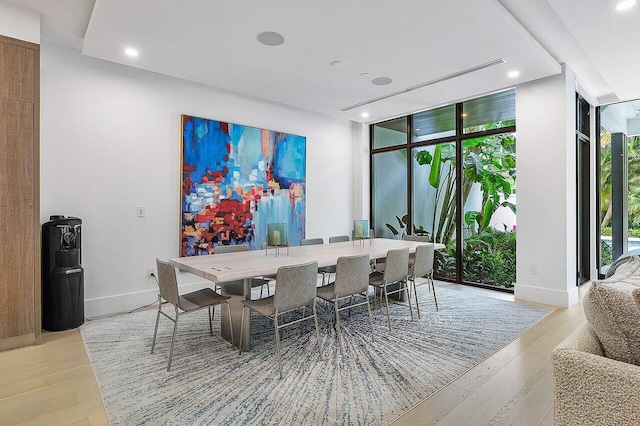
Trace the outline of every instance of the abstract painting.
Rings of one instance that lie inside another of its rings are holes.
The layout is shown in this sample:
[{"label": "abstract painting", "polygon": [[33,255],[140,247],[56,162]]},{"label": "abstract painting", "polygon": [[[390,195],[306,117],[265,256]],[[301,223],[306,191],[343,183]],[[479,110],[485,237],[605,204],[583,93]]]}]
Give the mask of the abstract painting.
[{"label": "abstract painting", "polygon": [[188,256],[212,254],[215,246],[222,245],[247,244],[251,250],[260,249],[267,239],[267,223],[287,223],[290,245],[298,245],[305,234],[306,137],[230,123],[182,115],[182,165],[181,218],[181,256]]}]

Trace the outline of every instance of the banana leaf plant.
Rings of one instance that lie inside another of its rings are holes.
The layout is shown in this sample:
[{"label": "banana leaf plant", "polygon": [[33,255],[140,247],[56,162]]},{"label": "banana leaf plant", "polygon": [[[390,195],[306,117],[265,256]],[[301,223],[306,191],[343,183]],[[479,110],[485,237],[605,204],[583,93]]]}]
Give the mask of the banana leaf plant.
[{"label": "banana leaf plant", "polygon": [[[465,225],[470,226],[475,224],[477,232],[481,232],[489,226],[492,216],[499,207],[504,206],[515,212],[516,206],[506,200],[515,192],[515,138],[510,134],[503,134],[465,140],[463,146],[464,160],[462,194],[462,205],[465,205],[474,184],[480,184],[482,195],[481,210],[467,212],[464,217]],[[431,235],[435,241],[448,245],[454,239],[456,208],[456,167],[455,146],[451,144],[437,144],[433,150],[433,154],[426,150],[417,151],[415,158],[418,164],[430,166],[428,185],[435,189],[435,206],[433,213]]]}]

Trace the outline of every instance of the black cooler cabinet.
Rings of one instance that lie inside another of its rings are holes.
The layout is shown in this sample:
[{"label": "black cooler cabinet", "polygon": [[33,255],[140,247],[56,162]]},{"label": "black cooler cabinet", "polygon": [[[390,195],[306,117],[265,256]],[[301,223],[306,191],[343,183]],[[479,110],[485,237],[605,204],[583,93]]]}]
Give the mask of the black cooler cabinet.
[{"label": "black cooler cabinet", "polygon": [[84,323],[84,273],[81,263],[81,236],[82,220],[76,217],[66,217],[62,215],[50,216],[50,221],[42,224],[42,329],[50,331],[60,331],[76,328]]}]

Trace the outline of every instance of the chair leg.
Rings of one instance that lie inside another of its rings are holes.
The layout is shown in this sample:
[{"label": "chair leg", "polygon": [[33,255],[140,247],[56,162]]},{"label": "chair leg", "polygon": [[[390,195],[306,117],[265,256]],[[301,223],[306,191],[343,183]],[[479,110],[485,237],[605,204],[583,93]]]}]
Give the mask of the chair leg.
[{"label": "chair leg", "polygon": [[315,303],[315,300],[312,308],[313,312],[314,320],[318,345],[319,353],[319,360],[321,361],[323,360],[322,353],[322,346],[319,333],[319,329],[317,315]]},{"label": "chair leg", "polygon": [[235,347],[234,336],[232,320],[231,315],[231,309],[230,305],[227,300],[227,302],[224,302],[227,304],[227,308],[229,325],[230,329],[231,339],[232,348]]},{"label": "chair leg", "polygon": [[261,286],[260,298],[264,297],[263,296],[263,291],[265,283],[264,285],[264,282]]},{"label": "chair leg", "polygon": [[276,344],[276,348],[278,360],[279,372],[279,379],[282,379],[282,364],[281,360],[280,339],[278,323],[278,315],[276,311],[276,315],[274,317],[275,336]]},{"label": "chair leg", "polygon": [[340,325],[338,306],[338,302],[337,297],[334,301],[334,306],[336,321],[336,327],[337,333],[340,352],[341,355],[343,355],[341,330]]},{"label": "chair leg", "polygon": [[177,329],[179,317],[178,310],[179,309],[175,308],[176,314],[174,325],[170,350],[169,359],[167,369],[167,371],[170,371],[174,346]]},{"label": "chair leg", "polygon": [[390,314],[388,298],[386,287],[386,285],[385,284],[382,288],[383,290],[385,301],[387,316],[389,329],[390,333],[392,331],[391,329]]},{"label": "chair leg", "polygon": [[400,283],[401,287],[404,283],[404,289],[407,299],[410,311],[411,320],[412,322],[414,321],[414,317],[413,315],[411,301],[410,294],[407,281],[406,280]]},{"label": "chair leg", "polygon": [[241,322],[240,341],[238,346],[239,350],[239,355],[243,354],[242,353],[242,347],[244,339],[245,319],[246,306],[243,306],[243,309]]},{"label": "chair leg", "polygon": [[369,322],[371,331],[372,339],[372,343],[374,340],[374,330],[373,328],[372,315],[369,300],[366,294],[365,295],[365,296],[367,307],[369,318]]},{"label": "chair leg", "polygon": [[412,281],[414,294],[415,295],[418,318],[421,319],[421,314],[419,306],[416,283],[415,282],[415,277]]},{"label": "chair leg", "polygon": [[158,300],[159,298],[159,304],[156,321],[153,339],[151,350],[151,354],[153,354],[156,340],[158,327],[160,315],[160,312],[162,305],[161,297],[159,295]]},{"label": "chair leg", "polygon": [[207,309],[209,316],[209,317],[210,335],[213,336],[212,321],[213,316],[212,307],[209,307],[209,309]]},{"label": "chair leg", "polygon": [[[350,299],[350,305],[352,305],[353,305],[354,301],[354,296],[352,295]],[[350,306],[348,310],[348,315],[350,318],[351,314],[351,306]]]},{"label": "chair leg", "polygon": [[436,311],[438,311],[438,305],[437,300],[435,287],[434,283],[433,278],[430,278],[430,283],[433,293],[434,300],[436,308]]}]

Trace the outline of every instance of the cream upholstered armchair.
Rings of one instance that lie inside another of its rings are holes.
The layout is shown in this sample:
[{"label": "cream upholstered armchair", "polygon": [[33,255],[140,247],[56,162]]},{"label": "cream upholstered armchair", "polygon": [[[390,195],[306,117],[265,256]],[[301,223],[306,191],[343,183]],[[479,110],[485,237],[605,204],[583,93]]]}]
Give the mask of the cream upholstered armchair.
[{"label": "cream upholstered armchair", "polygon": [[583,299],[583,308],[587,322],[583,324],[554,350],[553,361],[555,384],[555,425],[640,425],[640,259],[635,255],[626,264],[619,266],[614,275],[606,280],[593,282]]},{"label": "cream upholstered armchair", "polygon": [[605,357],[600,341],[588,323],[585,323],[554,350],[553,359],[555,382],[555,426],[573,425],[640,425],[640,366],[630,364]]}]

